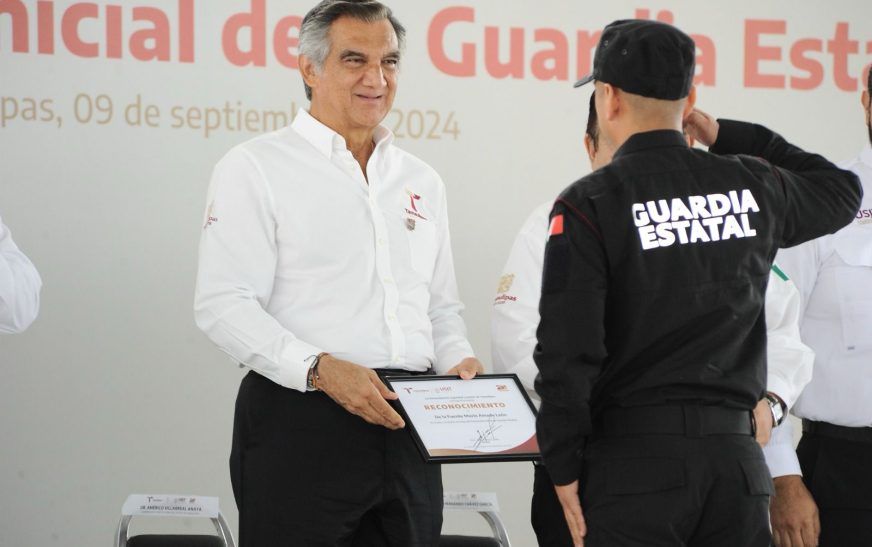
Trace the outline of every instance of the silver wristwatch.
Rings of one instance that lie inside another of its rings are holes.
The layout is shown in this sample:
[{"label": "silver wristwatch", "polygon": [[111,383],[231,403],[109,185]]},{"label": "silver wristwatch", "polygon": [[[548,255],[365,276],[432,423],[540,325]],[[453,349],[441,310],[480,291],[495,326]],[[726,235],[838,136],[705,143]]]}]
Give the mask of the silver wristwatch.
[{"label": "silver wristwatch", "polygon": [[326,353],[322,353],[308,358],[313,360],[308,370],[306,388],[307,391],[319,391],[319,389],[316,385],[316,381],[320,379],[317,368],[321,358]]},{"label": "silver wristwatch", "polygon": [[781,425],[786,416],[781,402],[778,398],[768,392],[765,397],[768,401],[773,420],[774,426]]}]

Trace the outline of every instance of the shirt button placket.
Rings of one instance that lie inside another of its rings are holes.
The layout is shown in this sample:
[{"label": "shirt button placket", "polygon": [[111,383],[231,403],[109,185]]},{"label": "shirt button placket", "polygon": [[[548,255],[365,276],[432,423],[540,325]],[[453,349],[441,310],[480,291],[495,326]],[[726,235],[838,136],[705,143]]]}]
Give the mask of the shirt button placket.
[{"label": "shirt button placket", "polygon": [[379,187],[372,172],[370,176],[369,195],[368,201],[372,215],[375,238],[375,250],[377,274],[380,280],[384,295],[384,318],[390,334],[391,344],[391,364],[396,365],[401,364],[401,357],[404,353],[404,336],[397,315],[399,304],[399,293],[392,273],[390,247],[385,217],[378,204],[374,189]]}]

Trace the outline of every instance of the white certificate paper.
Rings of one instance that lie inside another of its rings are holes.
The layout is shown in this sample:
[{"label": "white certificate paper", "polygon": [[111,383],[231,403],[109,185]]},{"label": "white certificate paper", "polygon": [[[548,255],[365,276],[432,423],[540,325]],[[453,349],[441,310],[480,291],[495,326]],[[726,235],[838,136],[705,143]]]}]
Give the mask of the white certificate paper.
[{"label": "white certificate paper", "polygon": [[537,459],[540,455],[535,433],[535,410],[516,375],[480,375],[471,380],[462,380],[456,377],[424,376],[398,376],[384,378],[398,395],[403,412],[425,459],[429,461],[488,461]]}]

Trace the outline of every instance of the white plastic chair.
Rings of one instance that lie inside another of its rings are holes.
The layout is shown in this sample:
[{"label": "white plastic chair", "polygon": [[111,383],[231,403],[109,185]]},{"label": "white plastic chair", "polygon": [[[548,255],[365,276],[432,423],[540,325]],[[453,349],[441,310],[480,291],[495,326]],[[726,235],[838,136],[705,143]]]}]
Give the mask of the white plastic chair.
[{"label": "white plastic chair", "polygon": [[[199,496],[165,495],[131,495],[125,501],[116,534],[116,547],[235,547],[235,543],[229,526],[218,508],[218,498]],[[129,525],[134,516],[155,516],[209,518],[215,527],[218,535],[200,534],[139,534],[129,537]]]},{"label": "white plastic chair", "polygon": [[506,528],[499,514],[499,509],[496,494],[489,492],[444,492],[443,498],[444,502],[444,511],[470,511],[477,512],[486,520],[492,531],[492,536],[442,535],[440,539],[439,547],[511,547]]}]

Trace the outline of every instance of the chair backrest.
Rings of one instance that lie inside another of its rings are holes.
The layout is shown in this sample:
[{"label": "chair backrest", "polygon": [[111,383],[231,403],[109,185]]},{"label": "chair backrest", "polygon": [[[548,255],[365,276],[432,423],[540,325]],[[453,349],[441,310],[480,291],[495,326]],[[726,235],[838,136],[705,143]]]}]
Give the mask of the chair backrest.
[{"label": "chair backrest", "polygon": [[[191,496],[180,496],[130,495],[122,508],[122,515],[116,533],[116,547],[236,547],[230,528],[218,508],[218,499],[213,497]],[[164,534],[140,534],[129,537],[129,525],[133,517],[142,515],[180,517],[209,518],[215,527],[218,535]]]},{"label": "chair backrest", "polygon": [[443,535],[440,539],[440,547],[511,547],[506,528],[499,514],[499,507],[495,493],[487,492],[444,492],[443,501],[445,511],[469,511],[476,512],[484,518],[490,526],[492,533],[492,537],[480,536]]},{"label": "chair backrest", "polygon": [[440,537],[438,547],[501,547],[500,541],[492,537],[474,536],[444,535]]}]

